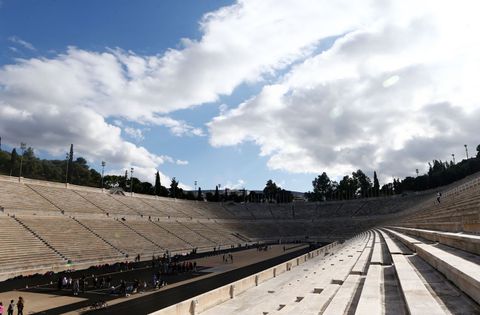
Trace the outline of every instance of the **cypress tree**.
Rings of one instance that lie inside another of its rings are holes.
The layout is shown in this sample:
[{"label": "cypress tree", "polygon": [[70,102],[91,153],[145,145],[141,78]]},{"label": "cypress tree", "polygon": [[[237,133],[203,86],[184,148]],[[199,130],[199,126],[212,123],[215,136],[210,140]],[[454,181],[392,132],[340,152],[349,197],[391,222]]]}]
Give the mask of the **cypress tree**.
[{"label": "cypress tree", "polygon": [[73,167],[73,144],[71,144],[70,149],[68,162],[67,168],[68,166],[67,182],[71,182],[72,181]]},{"label": "cypress tree", "polygon": [[215,191],[214,197],[214,201],[218,202],[220,198],[219,195],[219,191],[218,186],[217,184]]},{"label": "cypress tree", "polygon": [[378,197],[379,193],[380,186],[379,183],[376,171],[374,171],[374,183],[373,187],[374,189],[374,193],[375,197]]},{"label": "cypress tree", "polygon": [[14,147],[11,153],[10,164],[10,176],[12,176],[15,165],[18,158],[18,155],[15,148]]},{"label": "cypress tree", "polygon": [[121,189],[122,187],[125,191],[127,187],[128,175],[128,170],[125,170],[125,174],[123,178],[121,180],[120,185]]},{"label": "cypress tree", "polygon": [[160,195],[161,191],[161,183],[159,173],[159,171],[156,172],[155,187],[155,195]]}]

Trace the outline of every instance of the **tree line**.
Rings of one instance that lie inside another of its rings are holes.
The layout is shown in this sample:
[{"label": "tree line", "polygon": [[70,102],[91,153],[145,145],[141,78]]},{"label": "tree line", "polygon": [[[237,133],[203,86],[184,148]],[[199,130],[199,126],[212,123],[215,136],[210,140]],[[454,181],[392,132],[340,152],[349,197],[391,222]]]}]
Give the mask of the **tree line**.
[{"label": "tree line", "polygon": [[[213,202],[256,202],[285,203],[293,201],[293,194],[289,191],[283,189],[270,179],[267,182],[263,191],[251,191],[247,194],[246,190],[235,191],[227,189],[221,192],[217,185],[214,192],[203,193],[200,187],[195,193],[191,191],[184,191],[175,177],[171,179],[168,187],[162,185],[158,170],[155,175],[155,183],[143,182],[135,177],[129,178],[127,169],[123,175],[105,175],[102,182],[102,175],[97,171],[89,166],[84,158],[80,157],[75,158],[72,144],[65,160],[51,159],[41,159],[35,156],[34,151],[31,147],[21,149],[22,153],[18,153],[16,147],[10,152],[0,150],[0,174],[14,176],[21,176],[34,179],[58,182],[108,189],[117,187],[121,188],[126,192],[193,200],[205,200]],[[435,160],[429,163],[428,173],[416,177],[396,178],[392,182],[380,186],[376,172],[373,172],[373,181],[361,170],[357,170],[350,175],[346,175],[338,182],[330,179],[326,172],[319,175],[312,181],[313,190],[304,194],[309,201],[344,200],[402,194],[408,191],[421,191],[446,185],[480,171],[480,144],[476,156],[459,162]]]},{"label": "tree line", "polygon": [[428,163],[429,167],[427,173],[415,177],[409,176],[403,179],[398,178],[394,178],[392,182],[380,186],[376,172],[373,173],[373,181],[360,169],[354,172],[350,175],[346,175],[338,182],[330,179],[325,171],[312,180],[313,191],[306,192],[306,197],[310,201],[347,200],[361,198],[376,197],[403,194],[409,191],[420,191],[432,189],[452,183],[476,172],[480,171],[480,146],[478,144],[476,157],[465,159],[457,163],[449,161],[434,160]]},{"label": "tree line", "polygon": [[195,193],[191,191],[184,191],[175,177],[171,179],[168,187],[162,185],[159,172],[155,173],[155,181],[153,185],[149,181],[144,182],[135,177],[130,176],[127,169],[123,175],[107,175],[103,176],[97,171],[89,166],[84,158],[80,157],[74,158],[74,149],[72,144],[65,160],[54,159],[50,160],[37,158],[32,147],[24,148],[23,153],[17,153],[17,147],[10,152],[0,150],[0,175],[20,176],[33,179],[65,183],[106,189],[119,188],[126,192],[132,192],[140,194],[155,195],[180,199],[196,200],[216,202],[224,202],[228,201],[239,202],[291,202],[293,198],[291,193],[277,186],[272,180],[268,181],[262,193],[252,191],[247,194],[246,190],[236,191],[227,189],[220,191],[217,185],[215,192],[203,193],[200,187]]}]

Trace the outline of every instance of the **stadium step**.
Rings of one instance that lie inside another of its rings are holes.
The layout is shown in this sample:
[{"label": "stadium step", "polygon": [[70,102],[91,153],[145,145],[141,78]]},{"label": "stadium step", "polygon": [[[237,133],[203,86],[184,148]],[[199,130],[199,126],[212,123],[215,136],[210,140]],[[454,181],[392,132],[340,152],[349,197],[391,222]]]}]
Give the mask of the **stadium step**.
[{"label": "stadium step", "polygon": [[217,245],[217,243],[211,239],[202,234],[201,233],[200,231],[196,230],[193,229],[186,224],[182,223],[184,222],[177,221],[177,223],[181,225],[197,235],[201,238],[202,238],[212,243],[213,246]]},{"label": "stadium step", "polygon": [[[295,271],[283,274],[235,297],[231,300],[200,313],[210,315],[233,313],[238,314],[266,314],[270,315],[319,314],[327,315],[366,314],[475,314],[480,312],[479,305],[453,285],[441,274],[442,268],[437,270],[427,263],[428,261],[391,236],[390,230],[373,230],[362,234],[338,247],[335,252],[315,261],[314,265],[305,264]],[[422,246],[436,247],[435,245],[422,243],[406,236],[420,252]]]},{"label": "stadium step", "polygon": [[122,256],[126,255],[126,253],[119,248],[115,246],[110,242],[94,231],[89,227],[78,220],[76,218],[72,217],[72,219],[89,231],[96,236],[113,248],[118,251]]},{"label": "stadium step", "polygon": [[390,227],[394,230],[406,234],[421,237],[429,240],[434,242],[438,242],[458,249],[470,252],[475,254],[480,255],[480,236],[461,233],[446,232],[430,230],[422,229],[411,228],[397,227]]},{"label": "stadium step", "polygon": [[160,245],[155,242],[141,233],[135,229],[128,225],[128,222],[121,220],[117,221],[119,222],[137,234],[141,237],[163,250],[165,249]]},{"label": "stadium step", "polygon": [[480,257],[476,255],[454,248],[441,244],[433,244],[424,242],[420,237],[411,237],[390,229],[386,229],[391,235],[406,245],[416,253],[420,257],[441,273],[454,284],[478,303],[480,303]]},{"label": "stadium step", "polygon": [[48,247],[52,250],[60,257],[66,261],[68,261],[68,258],[66,257],[60,252],[56,249],[48,242],[39,235],[27,225],[19,219],[17,217],[13,217],[13,219],[21,225],[33,235],[37,238]]},{"label": "stadium step", "polygon": [[192,248],[196,247],[191,243],[189,242],[184,238],[176,233],[173,232],[159,224],[153,221],[151,221],[151,222],[167,232],[173,236],[179,239],[187,244],[189,244]]},{"label": "stadium step", "polygon": [[372,249],[365,246],[370,236],[369,232],[363,234],[334,248],[333,252],[327,251],[322,255],[306,262],[291,270],[261,284],[237,296],[232,300],[204,312],[209,315],[218,314],[312,314],[317,310],[325,310],[338,291],[346,283],[350,283],[351,279],[361,276],[351,274],[352,269],[364,250],[368,251]]}]

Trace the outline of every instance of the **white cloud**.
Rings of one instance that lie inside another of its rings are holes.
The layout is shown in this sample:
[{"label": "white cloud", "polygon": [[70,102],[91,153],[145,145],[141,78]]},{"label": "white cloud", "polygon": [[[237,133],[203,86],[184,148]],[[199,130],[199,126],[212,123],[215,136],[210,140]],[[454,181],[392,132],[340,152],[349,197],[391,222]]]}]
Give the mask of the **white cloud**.
[{"label": "white cloud", "polygon": [[189,163],[188,161],[184,160],[176,160],[176,164],[179,165],[188,165]]},{"label": "white cloud", "polygon": [[138,128],[127,127],[125,128],[124,129],[125,133],[132,138],[138,141],[140,141],[144,140],[143,130]]},{"label": "white cloud", "polygon": [[164,117],[156,117],[152,119],[153,123],[167,127],[171,133],[177,136],[189,135],[200,136],[204,136],[203,129],[194,127],[182,120],[175,120],[169,117],[162,116]]},{"label": "white cloud", "polygon": [[[151,171],[164,161],[162,157],[151,153],[145,148],[134,144],[124,139],[118,126],[127,125],[131,122],[147,125],[153,124],[165,126],[175,135],[204,135],[203,130],[180,120],[175,120],[165,115],[174,111],[217,100],[220,95],[228,95],[239,85],[246,82],[260,82],[265,75],[269,76],[312,53],[313,46],[323,38],[341,33],[360,24],[364,18],[373,14],[371,9],[363,5],[344,0],[335,2],[306,0],[290,2],[242,0],[231,6],[206,14],[200,22],[202,35],[199,40],[182,39],[182,49],[171,49],[160,55],[144,56],[118,49],[108,49],[103,52],[87,51],[70,46],[65,52],[48,58],[42,57],[16,60],[15,64],[0,67],[0,109],[9,114],[0,117],[0,130],[4,138],[12,144],[27,139],[37,148],[51,152],[62,152],[69,143],[74,143],[82,154],[95,160],[107,160],[122,167],[134,163],[136,167]],[[13,35],[10,41],[30,50],[36,50],[32,44]],[[132,129],[124,130],[138,139],[141,134]],[[106,119],[123,122],[111,124]],[[334,16],[341,15],[345,18],[338,19]]]},{"label": "white cloud", "polygon": [[17,44],[29,50],[35,51],[36,49],[32,44],[22,39],[17,36],[11,36],[7,39],[11,42],[15,44]]},{"label": "white cloud", "polygon": [[225,187],[229,189],[237,190],[245,188],[245,186],[246,182],[242,179],[238,179],[237,181],[233,183],[229,181],[225,184]]},{"label": "white cloud", "polygon": [[[67,105],[93,108],[104,117],[114,116],[134,121],[173,124],[169,119],[158,115],[216,100],[221,94],[229,94],[241,83],[262,80],[262,74],[270,74],[311,53],[310,47],[325,37],[338,34],[359,24],[364,16],[373,14],[368,7],[352,4],[348,1],[338,1],[333,5],[327,6],[336,14],[341,14],[349,18],[332,20],[332,13],[325,9],[326,1],[305,0],[293,2],[264,1],[260,3],[249,0],[206,14],[200,24],[203,35],[199,41],[182,39],[184,48],[180,50],[171,49],[162,55],[154,56],[143,56],[117,49],[99,53],[71,47],[65,52],[50,59],[38,58],[20,61],[3,69],[4,80],[0,83],[12,90],[11,98],[16,91],[55,105]],[[185,128],[190,129],[193,134],[201,134],[200,130],[183,125],[178,133],[183,133]],[[16,42],[20,42],[20,38],[12,37]]]},{"label": "white cloud", "polygon": [[[242,0],[231,6],[206,14],[200,23],[202,35],[198,40],[182,39],[182,49],[171,49],[160,55],[144,56],[118,49],[95,52],[72,47],[50,58],[21,59],[0,69],[0,130],[5,140],[15,143],[26,139],[40,149],[61,153],[73,142],[82,154],[94,160],[107,160],[120,168],[132,165],[148,174],[166,161],[173,163],[173,158],[154,154],[122,137],[121,129],[131,124],[166,126],[175,135],[205,135],[203,130],[184,121],[167,117],[171,112],[218,100],[219,96],[231,94],[240,84],[272,80],[279,70],[288,71],[284,78],[264,88],[259,95],[230,110],[222,106],[220,115],[209,126],[212,145],[235,145],[244,141],[254,141],[260,146],[262,155],[269,156],[270,168],[304,172],[317,172],[327,168],[339,172],[350,171],[352,167],[374,168],[383,165],[392,153],[406,148],[413,139],[452,139],[471,135],[455,128],[453,116],[434,118],[425,106],[453,106],[467,125],[477,109],[478,35],[475,2],[462,2],[450,7],[443,1],[426,1],[419,3],[411,1],[380,2],[375,0],[351,1],[302,0],[296,1],[266,1]],[[334,46],[321,54],[316,53],[326,37],[339,36]],[[36,48],[17,37],[10,40],[31,50]],[[143,133],[130,129],[130,135],[141,137]],[[399,77],[394,84],[389,79]],[[389,81],[388,89],[382,86]]]},{"label": "white cloud", "polygon": [[480,28],[479,21],[473,12],[477,12],[479,4],[472,1],[458,3],[397,1],[383,7],[383,16],[363,20],[362,26],[353,28],[340,37],[331,48],[307,59],[294,67],[275,84],[265,86],[259,95],[230,110],[223,112],[209,123],[210,141],[213,146],[236,145],[250,140],[260,147],[261,155],[269,157],[268,164],[269,168],[298,173],[319,173],[325,170],[332,175],[339,176],[359,168],[393,176],[412,175],[416,167],[424,171],[426,161],[436,158],[448,159],[451,153],[460,151],[463,142],[477,139],[480,132],[480,125],[476,123],[480,110],[480,90],[476,85],[480,64],[480,41],[476,33]]}]

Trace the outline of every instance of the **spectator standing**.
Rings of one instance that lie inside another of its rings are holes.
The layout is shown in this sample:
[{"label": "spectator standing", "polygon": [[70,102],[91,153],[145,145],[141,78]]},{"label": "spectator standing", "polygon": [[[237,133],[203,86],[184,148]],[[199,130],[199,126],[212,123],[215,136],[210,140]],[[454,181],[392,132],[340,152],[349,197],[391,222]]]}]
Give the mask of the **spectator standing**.
[{"label": "spectator standing", "polygon": [[7,315],[13,315],[15,306],[14,300],[11,300],[7,310]]},{"label": "spectator standing", "polygon": [[78,295],[80,286],[78,278],[77,280],[76,278],[73,282],[73,295],[76,296]]},{"label": "spectator standing", "polygon": [[18,315],[23,315],[24,304],[25,304],[23,297],[20,296],[17,303],[17,309]]},{"label": "spectator standing", "polygon": [[0,315],[3,315],[4,309],[3,303],[1,301],[0,303]]}]

